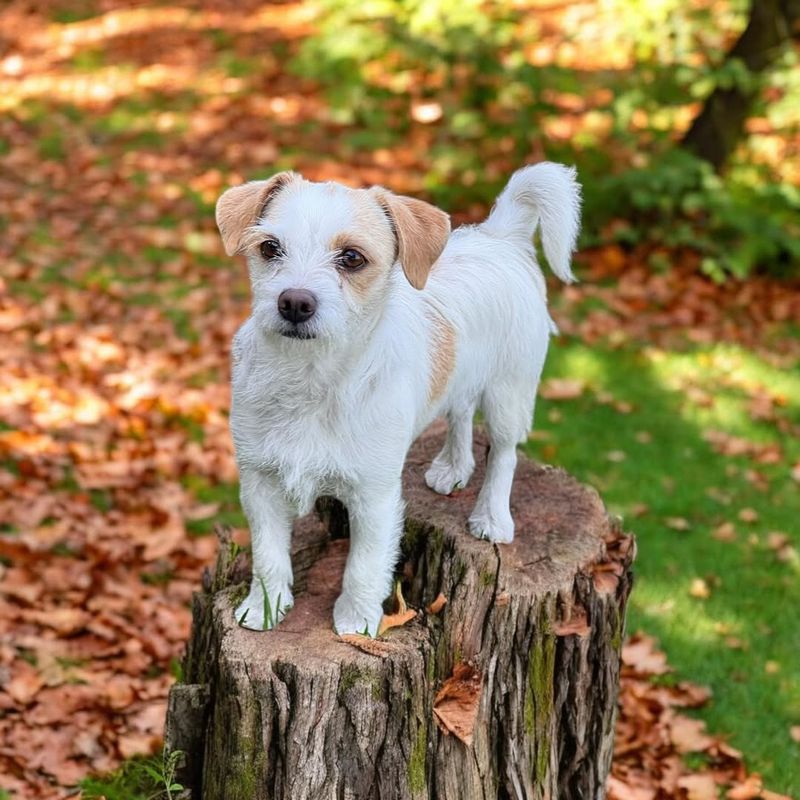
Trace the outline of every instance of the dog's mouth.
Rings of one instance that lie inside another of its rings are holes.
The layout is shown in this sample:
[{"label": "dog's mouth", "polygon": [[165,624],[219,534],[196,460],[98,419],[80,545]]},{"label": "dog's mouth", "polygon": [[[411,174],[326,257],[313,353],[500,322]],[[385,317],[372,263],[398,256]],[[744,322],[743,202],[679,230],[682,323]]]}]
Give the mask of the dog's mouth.
[{"label": "dog's mouth", "polygon": [[305,340],[316,339],[316,334],[307,330],[298,329],[297,327],[292,329],[287,329],[280,331],[281,335],[286,338]]}]

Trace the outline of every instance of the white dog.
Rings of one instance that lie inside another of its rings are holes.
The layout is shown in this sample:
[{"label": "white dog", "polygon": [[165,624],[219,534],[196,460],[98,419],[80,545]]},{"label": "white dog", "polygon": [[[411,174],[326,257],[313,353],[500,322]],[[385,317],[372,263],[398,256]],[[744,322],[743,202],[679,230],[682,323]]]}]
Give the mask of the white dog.
[{"label": "white dog", "polygon": [[580,191],[573,170],[550,162],[516,171],[484,223],[450,232],[449,216],[432,205],[379,188],[354,190],[335,183],[313,183],[289,171],[227,190],[217,204],[216,217],[227,254],[246,254],[252,287],[252,313],[234,338],[231,423],[241,481],[241,501],[251,528],[253,577],[249,594],[235,612],[244,626],[259,629],[275,625],[292,604],[291,530],[293,519],[310,511],[318,495],[334,495],[349,509],[351,532],[350,552],[333,618],[337,633],[377,633],[383,601],[390,591],[403,524],[401,474],[409,445],[436,416],[445,415],[449,424],[446,442],[424,477],[429,487],[445,495],[466,484],[473,470],[472,425],[475,409],[482,409],[491,445],[484,482],[468,526],[474,536],[503,544],[512,541],[515,527],[508,507],[518,443],[526,440],[531,424],[536,390],[554,325],[546,309],[546,288],[531,238],[538,224],[548,264],[562,281],[571,281],[570,260],[579,227]]}]

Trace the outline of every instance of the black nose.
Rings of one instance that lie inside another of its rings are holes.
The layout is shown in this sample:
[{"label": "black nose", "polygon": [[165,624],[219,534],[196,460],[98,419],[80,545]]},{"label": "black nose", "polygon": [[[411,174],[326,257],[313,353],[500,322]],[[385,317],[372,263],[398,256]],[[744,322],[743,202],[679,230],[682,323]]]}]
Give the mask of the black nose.
[{"label": "black nose", "polygon": [[299,289],[289,289],[282,292],[278,299],[278,308],[279,312],[283,318],[295,324],[307,321],[315,314],[317,307],[317,299],[311,292]]}]

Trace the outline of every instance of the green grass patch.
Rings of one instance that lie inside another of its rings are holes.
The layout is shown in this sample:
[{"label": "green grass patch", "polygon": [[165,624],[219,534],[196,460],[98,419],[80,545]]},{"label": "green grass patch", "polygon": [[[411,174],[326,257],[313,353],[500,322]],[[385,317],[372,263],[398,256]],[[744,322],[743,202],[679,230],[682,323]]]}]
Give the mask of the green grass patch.
[{"label": "green grass patch", "polygon": [[202,476],[192,475],[187,475],[182,480],[183,485],[202,503],[219,503],[219,509],[217,513],[209,518],[197,520],[187,520],[186,525],[187,531],[193,535],[206,535],[211,533],[216,523],[233,527],[247,527],[247,521],[241,509],[239,498],[239,483],[212,483]]},{"label": "green grass patch", "polygon": [[[556,339],[544,377],[581,378],[588,384],[582,397],[569,401],[539,401],[535,422],[541,441],[531,441],[525,448],[533,457],[558,464],[600,490],[610,510],[623,516],[626,527],[638,537],[637,581],[631,600],[628,631],[642,629],[658,637],[681,677],[713,688],[713,701],[701,713],[712,731],[726,734],[772,789],[792,795],[800,792],[800,753],[789,735],[790,726],[800,723],[800,679],[797,656],[800,651],[800,628],[793,621],[800,599],[797,559],[781,559],[769,543],[769,532],[785,532],[795,550],[800,548],[800,493],[789,478],[789,467],[800,459],[800,441],[781,434],[776,424],[752,419],[748,411],[749,393],[766,389],[789,400],[778,413],[795,424],[800,420],[800,373],[776,369],[743,349],[719,346],[680,353],[608,349]],[[717,454],[703,436],[711,429],[755,442],[780,444],[784,456],[778,464],[762,463]],[[722,542],[711,533],[725,521],[734,524],[736,539]],[[688,383],[711,396],[711,404],[697,403],[685,394]],[[690,591],[698,579],[710,589],[705,600]],[[758,518],[748,522],[738,516],[743,509],[754,509]],[[753,482],[753,469],[762,475],[761,489]],[[687,530],[675,530],[674,520],[685,520]]]},{"label": "green grass patch", "polygon": [[173,800],[184,788],[174,780],[177,762],[182,755],[180,750],[168,755],[133,759],[126,762],[116,771],[106,776],[90,776],[80,782],[81,800]]}]

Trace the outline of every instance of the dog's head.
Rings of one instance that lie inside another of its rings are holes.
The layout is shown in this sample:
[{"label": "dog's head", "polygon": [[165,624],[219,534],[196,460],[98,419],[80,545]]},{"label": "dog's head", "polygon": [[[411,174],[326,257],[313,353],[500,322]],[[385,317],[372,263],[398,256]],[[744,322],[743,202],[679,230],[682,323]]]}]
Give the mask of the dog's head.
[{"label": "dog's head", "polygon": [[422,290],[432,267],[445,246],[450,230],[449,218],[444,212],[422,201],[392,193],[380,187],[355,190],[336,183],[313,183],[292,172],[282,172],[265,181],[255,181],[226,190],[217,203],[216,218],[227,254],[245,253],[248,261],[253,294],[252,313],[259,327],[266,333],[297,339],[336,339],[356,333],[376,317],[388,297],[398,263],[410,285]]}]

